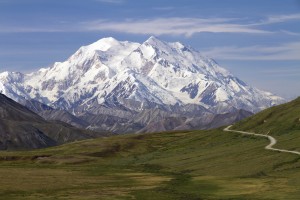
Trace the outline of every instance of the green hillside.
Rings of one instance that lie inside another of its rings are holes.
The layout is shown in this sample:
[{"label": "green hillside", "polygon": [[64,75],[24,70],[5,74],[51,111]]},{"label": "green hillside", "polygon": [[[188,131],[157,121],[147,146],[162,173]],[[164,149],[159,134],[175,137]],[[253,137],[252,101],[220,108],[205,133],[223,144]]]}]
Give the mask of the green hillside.
[{"label": "green hillside", "polygon": [[263,138],[249,137],[238,134],[224,132],[220,129],[210,131],[178,132],[169,132],[140,135],[130,135],[118,136],[88,140],[40,150],[16,152],[0,152],[0,196],[4,199],[173,199],[287,199],[297,199],[300,195],[300,160],[299,156],[268,151],[262,148],[269,142]]},{"label": "green hillside", "polygon": [[241,130],[259,133],[264,134],[268,134],[274,136],[278,140],[278,144],[276,144],[276,148],[284,148],[290,150],[296,150],[300,151],[300,97],[291,102],[270,108],[263,111],[246,119],[241,121],[233,126],[232,129]]},{"label": "green hillside", "polygon": [[[184,131],[147,134],[134,134],[92,139],[34,151],[0,151],[0,199],[144,199],[183,199],[234,200],[259,199],[264,200],[299,199],[300,193],[300,156],[266,150],[263,148],[270,142],[265,138],[244,135],[237,133],[225,132],[221,129],[206,131]],[[292,102],[268,109],[236,124],[232,129],[272,134],[279,142],[274,147],[299,150],[300,145],[300,97]]]}]

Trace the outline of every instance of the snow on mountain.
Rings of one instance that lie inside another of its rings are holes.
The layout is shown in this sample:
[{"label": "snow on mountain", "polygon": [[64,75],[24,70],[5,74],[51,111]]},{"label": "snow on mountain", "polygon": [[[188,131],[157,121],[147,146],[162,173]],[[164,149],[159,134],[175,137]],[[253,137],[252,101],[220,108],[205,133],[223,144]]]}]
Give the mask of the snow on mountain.
[{"label": "snow on mountain", "polygon": [[69,110],[76,114],[82,113],[87,111],[100,114],[110,113],[126,115],[127,112],[138,112],[144,109],[159,108],[170,111],[176,107],[193,104],[204,107],[216,113],[221,113],[235,109],[243,109],[255,112],[267,107],[283,102],[283,99],[270,93],[259,90],[248,85],[234,76],[225,69],[220,67],[215,61],[204,56],[192,48],[178,42],[172,43],[163,42],[152,36],[142,44],[125,41],[118,41],[113,38],[104,38],[90,45],[82,47],[73,55],[64,62],[58,62],[48,68],[43,68],[36,72],[26,74],[11,72],[4,72],[0,74],[0,92],[17,101],[21,99],[33,99],[56,108]]}]

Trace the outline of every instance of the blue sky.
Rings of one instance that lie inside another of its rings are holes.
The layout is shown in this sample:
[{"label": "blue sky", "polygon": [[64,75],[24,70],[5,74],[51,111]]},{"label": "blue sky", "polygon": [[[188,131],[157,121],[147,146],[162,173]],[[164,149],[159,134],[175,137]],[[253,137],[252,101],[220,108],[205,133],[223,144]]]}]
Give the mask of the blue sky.
[{"label": "blue sky", "polygon": [[300,0],[165,0],[38,0],[0,0],[0,72],[7,70],[12,71],[30,72],[42,67],[48,66],[57,61],[63,61],[76,51],[79,47],[94,42],[103,37],[112,36],[119,40],[142,42],[152,34],[165,41],[180,41],[195,48],[204,54],[215,59],[219,64],[250,84],[261,89],[267,90],[289,99],[300,96]]}]

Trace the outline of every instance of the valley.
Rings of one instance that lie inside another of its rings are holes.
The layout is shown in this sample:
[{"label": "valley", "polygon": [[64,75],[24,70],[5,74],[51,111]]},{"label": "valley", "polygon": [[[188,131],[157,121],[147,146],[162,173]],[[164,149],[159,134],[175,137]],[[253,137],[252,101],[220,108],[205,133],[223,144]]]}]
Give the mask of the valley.
[{"label": "valley", "polygon": [[227,1],[213,0],[164,1],[158,0],[145,1],[123,0],[0,0],[0,200],[300,200],[300,25],[300,0],[255,0],[249,1],[231,0]]},{"label": "valley", "polygon": [[[112,38],[104,38],[90,45],[82,47],[66,61],[30,74],[11,72],[4,72],[0,74],[0,127],[0,177],[0,196],[4,199],[174,199],[242,200],[247,199],[297,199],[300,195],[300,159],[299,155],[300,129],[299,119],[300,107],[299,98],[284,104],[282,98],[249,86],[219,66],[214,60],[204,57],[198,52],[180,43],[167,43],[152,37],[141,44],[126,41],[120,42]],[[96,75],[92,81],[91,74]]]},{"label": "valley", "polygon": [[[86,140],[49,148],[31,151],[0,151],[0,182],[2,186],[0,190],[1,197],[8,199],[36,199],[40,198],[49,199],[149,199],[260,199],[297,199],[300,194],[300,159],[299,155],[288,153],[272,151],[264,149],[268,144],[267,138],[260,137],[231,132],[226,132],[220,129],[197,131],[178,131],[142,134],[131,134]],[[299,123],[293,119],[299,110],[299,98],[286,104],[270,108],[240,122],[233,126],[234,130],[250,129],[252,123],[258,122],[261,116],[270,116],[266,119],[271,123],[266,126],[272,130],[270,134],[277,138],[277,143],[273,148],[298,149],[293,146],[300,143],[300,130],[294,127]],[[277,125],[281,119],[276,114],[280,115],[287,121],[284,134]],[[286,142],[293,141],[290,146]],[[290,108],[294,112],[287,112]],[[272,116],[267,115],[272,112]]]},{"label": "valley", "polygon": [[30,199],[47,198],[63,199],[67,197],[71,199],[176,199],[259,199],[296,199],[299,195],[299,172],[300,162],[299,156],[263,150],[267,140],[260,138],[247,137],[237,133],[224,133],[221,129],[212,131],[176,132],[137,135],[116,136],[73,143],[57,147],[33,151],[19,152],[0,152],[1,197],[7,199],[18,199],[23,198]]}]

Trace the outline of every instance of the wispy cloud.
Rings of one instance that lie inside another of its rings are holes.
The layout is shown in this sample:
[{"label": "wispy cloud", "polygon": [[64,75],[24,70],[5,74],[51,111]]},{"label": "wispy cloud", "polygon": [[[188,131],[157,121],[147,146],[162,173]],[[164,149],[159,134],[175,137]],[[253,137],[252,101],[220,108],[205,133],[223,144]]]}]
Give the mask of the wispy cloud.
[{"label": "wispy cloud", "polygon": [[257,26],[268,25],[272,24],[283,23],[293,21],[300,21],[300,14],[296,13],[292,13],[294,14],[278,15],[273,15],[265,17],[265,18],[251,24],[248,25],[252,26]]},{"label": "wispy cloud", "polygon": [[143,34],[166,35],[180,35],[191,36],[194,34],[203,32],[222,33],[243,33],[262,34],[271,33],[271,32],[259,29],[236,23],[234,23],[235,19],[227,18],[210,18],[206,19],[198,18],[157,18],[153,19],[133,19],[122,21],[113,21],[99,20],[95,21],[87,22],[83,24],[85,28],[90,31],[111,31],[127,33],[136,34]]},{"label": "wispy cloud", "polygon": [[[298,36],[300,35],[300,33],[293,32],[289,30],[284,30],[270,31],[263,26],[273,23],[285,22],[292,20],[300,20],[300,14],[292,14],[290,15],[283,15],[268,17],[263,20],[260,20],[255,23],[251,23],[245,19],[231,18],[183,18],[179,17],[138,19],[127,19],[115,21],[104,19],[96,20],[92,20],[84,22],[72,23],[64,23],[63,27],[60,22],[58,23],[54,23],[45,27],[40,26],[36,27],[29,26],[25,27],[20,26],[16,27],[12,27],[8,25],[2,27],[0,26],[0,33],[7,32],[5,33],[14,32],[80,32],[107,31],[124,33],[135,34],[169,35],[182,35],[188,37],[198,33],[208,32],[211,33],[236,33],[259,34],[281,33],[289,35]],[[125,2],[125,0],[94,0],[94,1],[117,4]],[[172,7],[162,7],[160,8],[152,8],[155,9],[172,9]]]},{"label": "wispy cloud", "polygon": [[[205,32],[218,33],[241,33],[258,34],[275,33],[263,28],[265,25],[277,23],[281,23],[291,21],[300,20],[300,14],[296,14],[278,15],[268,16],[254,23],[248,22],[242,19],[230,18],[181,18],[177,17],[169,18],[136,19],[129,19],[121,21],[97,20],[84,23],[84,28],[91,31],[111,31],[135,34],[143,34],[166,35],[184,35],[188,37],[193,35],[197,33]],[[281,30],[277,32],[295,36],[299,34],[297,33],[286,30]],[[158,7],[152,9],[161,10],[170,10],[174,7]]]},{"label": "wispy cloud", "polygon": [[268,24],[274,23],[278,23],[290,21],[296,20],[300,20],[300,15],[298,12],[297,14],[281,15],[273,16],[269,16],[265,22],[266,23],[270,23]]},{"label": "wispy cloud", "polygon": [[227,60],[283,60],[300,60],[300,42],[296,42],[292,43],[287,43],[275,46],[262,46],[238,47],[233,46],[227,47],[216,47],[209,50],[204,51],[204,52],[207,56],[211,56],[215,58]]}]

